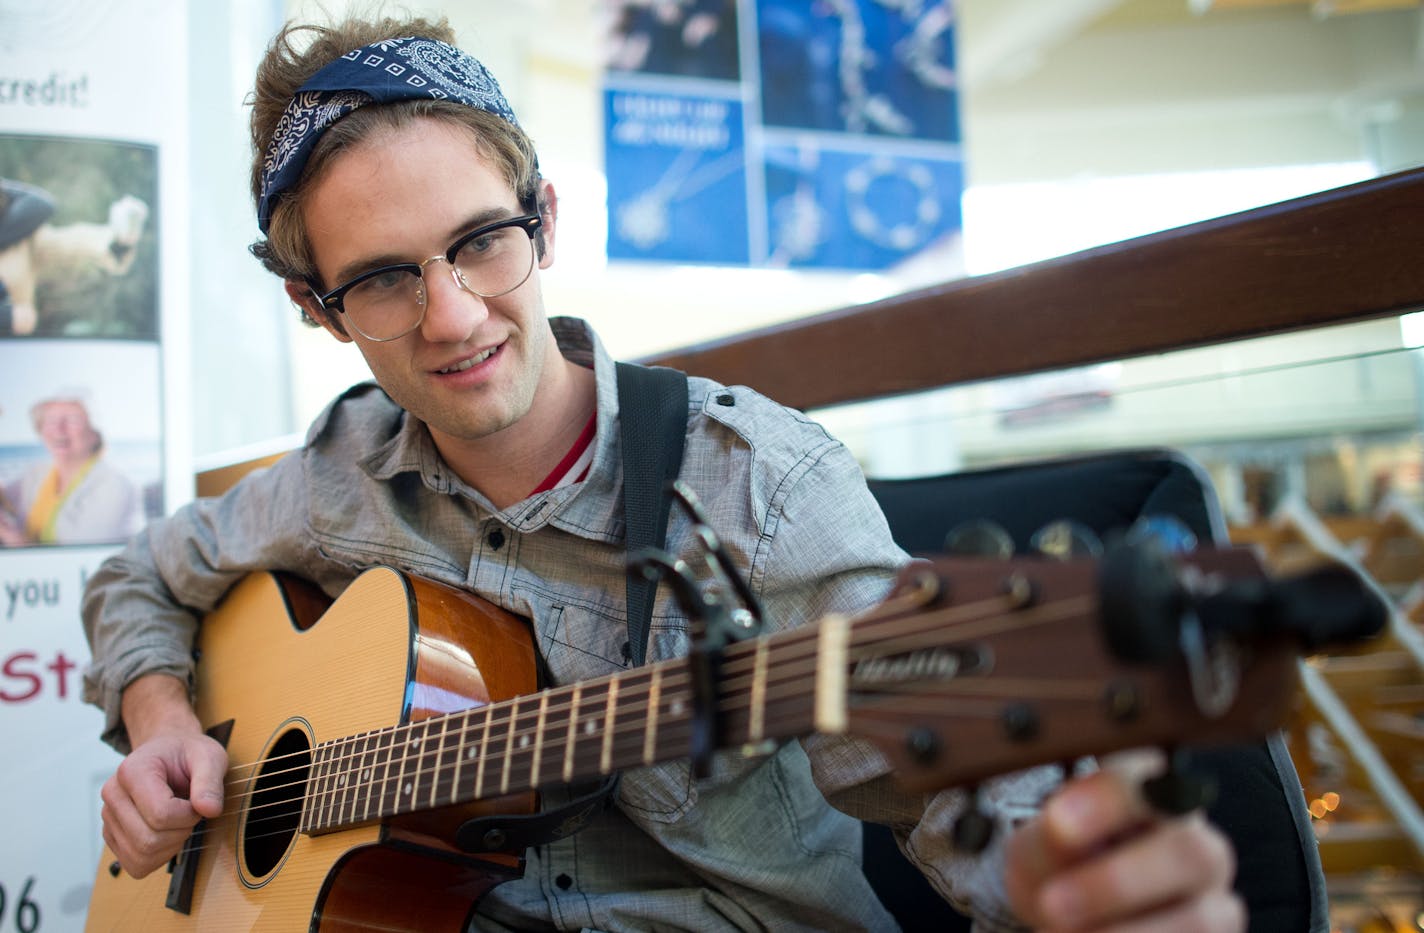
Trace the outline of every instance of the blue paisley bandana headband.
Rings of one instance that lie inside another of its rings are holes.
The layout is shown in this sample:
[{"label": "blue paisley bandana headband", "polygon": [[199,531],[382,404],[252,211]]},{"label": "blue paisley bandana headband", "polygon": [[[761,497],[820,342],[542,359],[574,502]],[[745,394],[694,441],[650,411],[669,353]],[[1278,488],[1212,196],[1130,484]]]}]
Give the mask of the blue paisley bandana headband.
[{"label": "blue paisley bandana headband", "polygon": [[363,105],[415,99],[450,100],[491,113],[518,127],[517,121],[495,78],[472,56],[444,42],[427,38],[407,37],[380,41],[349,52],[325,66],[303,84],[287,107],[264,154],[261,192],[258,207],[258,225],[263,234],[268,233],[273,209],[282,195],[296,184],[317,141],[325,129]]}]

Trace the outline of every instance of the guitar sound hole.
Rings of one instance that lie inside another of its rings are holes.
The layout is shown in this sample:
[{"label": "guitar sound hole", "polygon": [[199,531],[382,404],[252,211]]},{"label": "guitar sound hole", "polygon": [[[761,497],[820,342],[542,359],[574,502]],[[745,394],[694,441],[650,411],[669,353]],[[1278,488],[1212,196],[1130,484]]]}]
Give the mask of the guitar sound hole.
[{"label": "guitar sound hole", "polygon": [[308,738],[302,731],[294,729],[282,735],[272,747],[257,776],[244,824],[243,862],[252,877],[263,877],[279,864],[299,829],[303,803],[311,766],[311,753]]}]

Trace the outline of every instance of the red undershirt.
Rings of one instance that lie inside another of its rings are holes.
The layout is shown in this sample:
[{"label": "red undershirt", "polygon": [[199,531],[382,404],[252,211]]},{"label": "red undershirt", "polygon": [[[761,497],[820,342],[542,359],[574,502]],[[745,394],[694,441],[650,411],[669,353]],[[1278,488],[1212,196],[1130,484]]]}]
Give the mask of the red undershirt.
[{"label": "red undershirt", "polygon": [[549,474],[533,491],[531,495],[579,482],[586,478],[592,461],[592,442],[595,436],[596,412],[590,417],[580,434],[568,452]]}]

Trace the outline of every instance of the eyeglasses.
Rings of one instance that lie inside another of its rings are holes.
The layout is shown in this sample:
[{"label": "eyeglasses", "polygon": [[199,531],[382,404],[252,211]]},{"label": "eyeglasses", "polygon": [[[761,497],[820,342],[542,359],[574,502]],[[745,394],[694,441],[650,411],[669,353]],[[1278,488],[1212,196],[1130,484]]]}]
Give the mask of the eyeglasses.
[{"label": "eyeglasses", "polygon": [[427,303],[425,269],[431,262],[444,261],[450,265],[452,277],[458,287],[484,299],[500,297],[520,287],[529,277],[535,262],[534,236],[543,221],[532,213],[480,227],[461,236],[441,255],[431,257],[420,263],[407,263],[385,266],[367,271],[322,296],[313,286],[313,293],[325,308],[341,313],[362,336],[377,342],[396,340],[416,329],[422,323]]}]

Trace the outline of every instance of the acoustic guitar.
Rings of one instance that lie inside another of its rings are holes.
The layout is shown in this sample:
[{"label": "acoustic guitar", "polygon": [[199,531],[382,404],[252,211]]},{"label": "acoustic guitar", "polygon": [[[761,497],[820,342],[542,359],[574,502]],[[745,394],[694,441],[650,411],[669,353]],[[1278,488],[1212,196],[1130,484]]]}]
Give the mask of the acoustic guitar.
[{"label": "acoustic guitar", "polygon": [[241,581],[200,627],[196,709],[230,753],[224,813],[200,826],[169,869],[135,881],[106,850],[96,876],[86,928],[97,930],[460,930],[481,894],[521,871],[520,852],[469,854],[460,848],[459,828],[480,815],[533,812],[537,790],[694,754],[699,721],[713,721],[716,746],[755,751],[814,731],[861,736],[883,751],[911,792],[966,785],[1021,768],[1126,748],[1255,738],[1281,726],[1293,699],[1299,653],[1379,629],[1382,609],[1350,573],[1337,569],[1303,582],[1268,583],[1250,552],[1229,549],[1174,558],[1010,562],[948,557],[911,565],[887,602],[857,617],[831,616],[798,630],[737,642],[723,650],[713,697],[701,696],[687,658],[650,664],[605,678],[536,691],[534,646],[527,623],[467,593],[383,567],[365,572],[333,603],[292,577],[257,573]]}]

